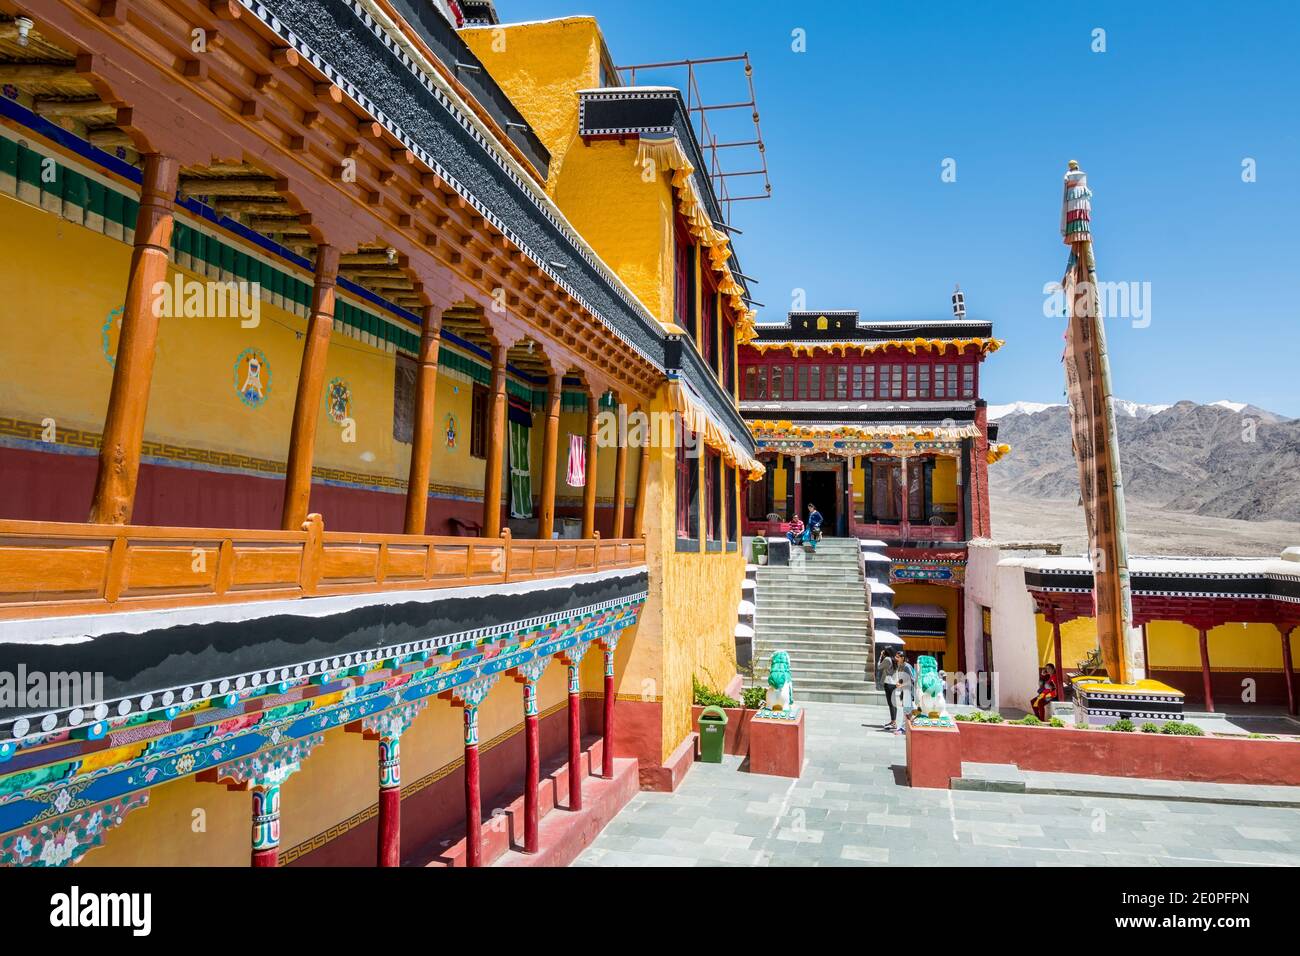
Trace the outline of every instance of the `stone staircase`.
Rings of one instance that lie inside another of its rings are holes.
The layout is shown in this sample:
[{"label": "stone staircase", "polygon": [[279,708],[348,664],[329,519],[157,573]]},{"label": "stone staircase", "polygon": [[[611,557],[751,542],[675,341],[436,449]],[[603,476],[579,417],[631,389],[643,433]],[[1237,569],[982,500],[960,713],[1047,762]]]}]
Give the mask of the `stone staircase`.
[{"label": "stone staircase", "polygon": [[824,538],[815,554],[794,548],[789,567],[760,566],[756,572],[754,639],[755,678],[766,681],[771,655],[780,649],[790,653],[795,700],[884,704],[883,692],[875,688],[871,647],[871,625],[868,611],[869,591],[858,565],[858,544],[857,540]]}]

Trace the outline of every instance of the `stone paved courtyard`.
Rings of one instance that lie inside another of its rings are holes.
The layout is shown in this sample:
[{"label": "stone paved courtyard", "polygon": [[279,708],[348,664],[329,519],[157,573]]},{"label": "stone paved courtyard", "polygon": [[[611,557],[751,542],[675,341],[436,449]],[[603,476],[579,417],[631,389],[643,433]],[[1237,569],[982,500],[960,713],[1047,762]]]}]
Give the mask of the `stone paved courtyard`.
[{"label": "stone paved courtyard", "polygon": [[640,792],[573,865],[583,866],[1101,865],[1105,866],[1300,865],[1300,814],[1293,809],[1151,800],[909,789],[904,783],[905,741],[877,730],[888,716],[884,708],[844,704],[808,703],[805,774],[797,781],[742,772],[739,757],[726,757],[723,765],[696,763],[675,794]]}]

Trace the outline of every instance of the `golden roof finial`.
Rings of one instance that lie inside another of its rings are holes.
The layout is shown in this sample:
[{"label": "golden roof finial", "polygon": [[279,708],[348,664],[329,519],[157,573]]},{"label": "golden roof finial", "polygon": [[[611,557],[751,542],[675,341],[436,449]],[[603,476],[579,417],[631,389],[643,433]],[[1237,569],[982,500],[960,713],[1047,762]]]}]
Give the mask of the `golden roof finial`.
[{"label": "golden roof finial", "polygon": [[1072,171],[1077,171],[1080,167],[1078,161],[1073,159],[1068,162],[1068,169]]}]

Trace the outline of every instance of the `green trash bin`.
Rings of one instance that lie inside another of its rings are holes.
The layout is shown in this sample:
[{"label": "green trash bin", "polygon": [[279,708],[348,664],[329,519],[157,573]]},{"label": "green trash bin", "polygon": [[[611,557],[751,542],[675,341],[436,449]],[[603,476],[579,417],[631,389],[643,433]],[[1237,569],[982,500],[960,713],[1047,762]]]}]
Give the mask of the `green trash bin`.
[{"label": "green trash bin", "polygon": [[702,711],[698,719],[702,762],[721,763],[725,749],[725,741],[728,716],[722,708],[715,706],[709,706]]}]

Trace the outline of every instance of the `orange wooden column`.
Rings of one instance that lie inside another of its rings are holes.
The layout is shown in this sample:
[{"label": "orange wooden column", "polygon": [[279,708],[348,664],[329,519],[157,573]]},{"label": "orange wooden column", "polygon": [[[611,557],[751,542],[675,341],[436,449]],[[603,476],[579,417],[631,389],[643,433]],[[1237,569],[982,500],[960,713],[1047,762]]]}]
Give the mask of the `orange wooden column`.
[{"label": "orange wooden column", "polygon": [[599,412],[599,397],[592,391],[588,397],[588,411],[586,453],[586,471],[583,500],[582,538],[589,539],[596,537],[595,520],[597,484],[597,455],[598,451],[597,440],[597,420]]},{"label": "orange wooden column", "polygon": [[159,319],[152,308],[154,284],[165,281],[174,222],[173,212],[179,172],[179,161],[169,156],[151,154],[144,156],[143,183],[120,334],[89,519],[91,523],[129,524],[135,499],[141,450],[155,356]]},{"label": "orange wooden column", "polygon": [[612,530],[612,537],[619,540],[624,535],[626,487],[627,459],[627,436],[625,427],[617,437],[616,456],[613,495],[613,504],[614,508]]},{"label": "orange wooden column", "polygon": [[551,374],[549,378],[547,398],[547,416],[545,426],[541,466],[542,470],[538,539],[551,540],[554,528],[559,432],[562,396],[563,374]]},{"label": "orange wooden column", "polygon": [[336,282],[339,263],[339,249],[322,242],[316,249],[315,276],[312,305],[303,352],[294,409],[287,465],[282,520],[282,530],[299,530],[308,514],[315,439],[322,398],[326,362],[335,306]]},{"label": "orange wooden column", "polygon": [[646,497],[650,464],[650,451],[652,439],[648,428],[644,443],[641,447],[639,457],[636,498],[633,515],[631,534],[632,538],[639,538],[643,536],[644,532],[646,509]]},{"label": "orange wooden column", "polygon": [[494,539],[500,536],[505,445],[505,435],[507,419],[506,370],[506,345],[493,343],[492,347],[491,392],[489,411],[489,428],[484,486],[484,505],[481,536]]},{"label": "orange wooden column", "polygon": [[417,374],[411,457],[408,481],[404,528],[405,534],[420,535],[425,533],[428,504],[428,491],[436,412],[435,405],[442,313],[436,306],[425,306],[422,318],[422,336],[419,363]]}]

